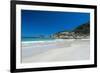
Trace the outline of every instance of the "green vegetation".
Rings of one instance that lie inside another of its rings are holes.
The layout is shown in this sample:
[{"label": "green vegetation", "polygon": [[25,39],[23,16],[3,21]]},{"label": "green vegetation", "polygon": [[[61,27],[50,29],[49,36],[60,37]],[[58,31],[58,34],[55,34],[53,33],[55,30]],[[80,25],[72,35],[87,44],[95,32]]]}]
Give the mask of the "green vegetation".
[{"label": "green vegetation", "polygon": [[64,39],[68,39],[75,38],[75,39],[80,38],[84,38],[90,35],[90,22],[83,24],[74,29],[75,30],[70,31],[66,30],[58,32],[52,35],[52,38]]}]

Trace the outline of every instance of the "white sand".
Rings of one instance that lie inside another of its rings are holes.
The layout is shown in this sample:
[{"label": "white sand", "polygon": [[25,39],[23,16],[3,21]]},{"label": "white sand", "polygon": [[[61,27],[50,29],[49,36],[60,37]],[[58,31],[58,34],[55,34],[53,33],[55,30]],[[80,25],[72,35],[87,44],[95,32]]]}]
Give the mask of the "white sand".
[{"label": "white sand", "polygon": [[81,60],[85,60],[89,59],[90,55],[90,40],[86,40],[76,39],[77,40],[73,39],[65,39],[67,40],[62,40],[46,42],[26,42],[22,43],[22,62],[24,63],[28,62],[26,63],[30,62],[28,63],[33,62],[44,62],[59,61],[68,61]]}]

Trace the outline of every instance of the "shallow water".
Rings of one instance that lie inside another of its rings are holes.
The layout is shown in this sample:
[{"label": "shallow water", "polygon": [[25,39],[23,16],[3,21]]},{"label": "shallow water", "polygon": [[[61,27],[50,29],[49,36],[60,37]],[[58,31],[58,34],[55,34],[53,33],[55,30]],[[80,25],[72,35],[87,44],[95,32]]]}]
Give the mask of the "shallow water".
[{"label": "shallow water", "polygon": [[47,41],[54,40],[56,39],[50,38],[38,38],[28,37],[24,37],[20,39],[23,41]]}]

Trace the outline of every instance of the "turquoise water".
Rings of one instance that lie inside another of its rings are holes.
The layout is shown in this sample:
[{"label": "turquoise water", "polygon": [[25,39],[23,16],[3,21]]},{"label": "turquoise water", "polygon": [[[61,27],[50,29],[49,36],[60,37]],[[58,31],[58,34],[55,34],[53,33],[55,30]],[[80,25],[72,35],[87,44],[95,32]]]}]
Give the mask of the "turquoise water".
[{"label": "turquoise water", "polygon": [[31,38],[33,37],[29,38],[31,37],[25,37],[20,39],[23,41],[46,41],[55,40],[51,38]]}]

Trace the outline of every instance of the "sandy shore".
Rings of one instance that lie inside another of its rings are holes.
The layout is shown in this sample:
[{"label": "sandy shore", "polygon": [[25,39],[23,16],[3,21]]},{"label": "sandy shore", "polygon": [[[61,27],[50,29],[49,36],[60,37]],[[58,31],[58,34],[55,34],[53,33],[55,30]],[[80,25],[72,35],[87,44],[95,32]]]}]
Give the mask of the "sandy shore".
[{"label": "sandy shore", "polygon": [[88,38],[87,40],[81,39],[67,39],[65,40],[58,40],[54,41],[42,42],[22,42],[22,62],[24,63],[39,62],[45,62],[60,61],[66,61],[81,60],[85,60],[89,59],[90,53],[90,41]]}]

